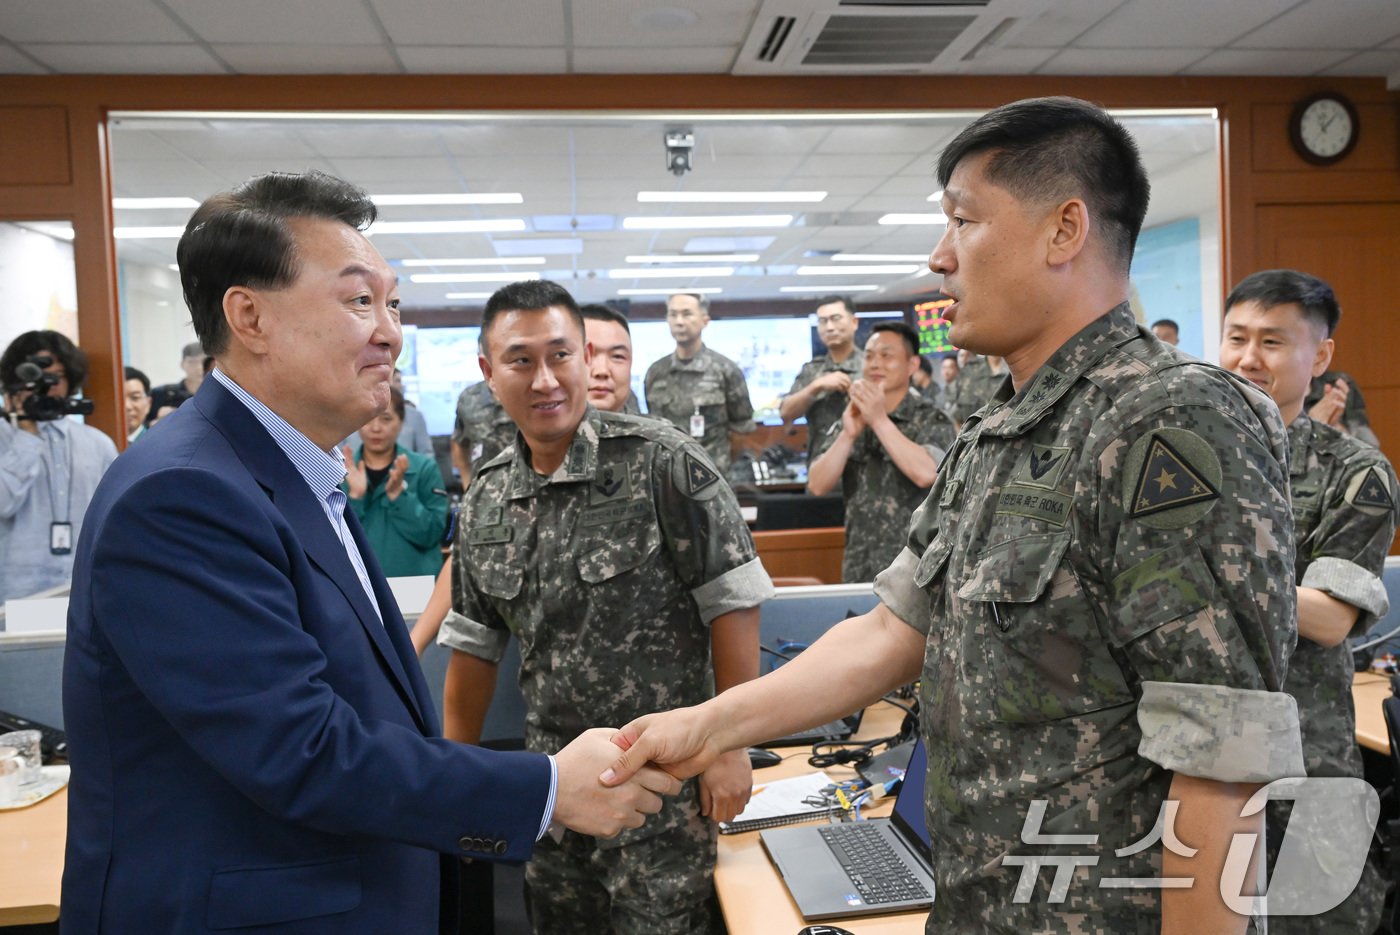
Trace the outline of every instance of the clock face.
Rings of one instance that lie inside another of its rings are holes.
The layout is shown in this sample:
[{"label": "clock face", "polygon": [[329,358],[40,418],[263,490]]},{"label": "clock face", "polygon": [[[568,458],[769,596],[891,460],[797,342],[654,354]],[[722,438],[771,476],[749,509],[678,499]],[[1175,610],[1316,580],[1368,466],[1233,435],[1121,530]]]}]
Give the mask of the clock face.
[{"label": "clock face", "polygon": [[1302,112],[1297,129],[1299,140],[1310,153],[1322,159],[1329,159],[1342,156],[1352,142],[1356,128],[1350,113],[1343,103],[1333,98],[1322,98],[1312,102]]}]

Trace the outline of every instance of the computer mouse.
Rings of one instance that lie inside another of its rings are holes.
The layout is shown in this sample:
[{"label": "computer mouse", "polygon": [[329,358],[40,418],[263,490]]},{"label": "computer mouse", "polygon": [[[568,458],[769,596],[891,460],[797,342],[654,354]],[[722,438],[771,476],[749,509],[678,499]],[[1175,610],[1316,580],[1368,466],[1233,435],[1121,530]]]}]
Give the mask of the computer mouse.
[{"label": "computer mouse", "polygon": [[751,766],[754,770],[777,765],[782,762],[782,756],[774,751],[753,747],[749,747],[748,752]]},{"label": "computer mouse", "polygon": [[805,927],[799,931],[798,935],[854,935],[848,930],[833,926],[822,924],[818,924]]}]

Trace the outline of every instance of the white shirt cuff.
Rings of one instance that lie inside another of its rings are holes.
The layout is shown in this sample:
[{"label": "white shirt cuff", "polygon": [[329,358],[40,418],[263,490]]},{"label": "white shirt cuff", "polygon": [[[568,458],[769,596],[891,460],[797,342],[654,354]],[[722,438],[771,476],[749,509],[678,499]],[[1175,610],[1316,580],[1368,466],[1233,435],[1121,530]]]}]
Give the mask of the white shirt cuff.
[{"label": "white shirt cuff", "polygon": [[536,838],[537,842],[543,838],[549,829],[555,807],[558,777],[556,761],[554,755],[547,755],[550,768],[550,781],[548,795],[539,830]]}]

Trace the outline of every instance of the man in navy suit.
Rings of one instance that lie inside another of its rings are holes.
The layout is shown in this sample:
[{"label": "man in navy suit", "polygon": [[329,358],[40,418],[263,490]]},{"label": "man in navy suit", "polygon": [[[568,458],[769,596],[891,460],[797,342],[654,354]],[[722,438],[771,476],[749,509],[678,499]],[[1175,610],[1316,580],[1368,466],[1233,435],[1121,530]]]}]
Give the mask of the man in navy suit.
[{"label": "man in navy suit", "polygon": [[453,929],[456,908],[440,902],[456,858],[525,861],[551,820],[583,834],[610,835],[641,824],[679,784],[658,770],[620,793],[601,787],[596,777],[616,753],[605,730],[590,731],[555,755],[489,752],[443,740],[406,628],[378,565],[338,487],[345,471],[335,445],[388,404],[391,371],[402,341],[394,273],[360,230],[374,219],[374,206],[361,190],[324,174],[262,176],[206,201],[193,215],[178,248],[183,288],[199,338],[217,366],[194,398],[158,426],[108,473],[95,495],[77,550],[63,691],[73,774],[61,921],[64,933],[387,933],[421,935]]}]

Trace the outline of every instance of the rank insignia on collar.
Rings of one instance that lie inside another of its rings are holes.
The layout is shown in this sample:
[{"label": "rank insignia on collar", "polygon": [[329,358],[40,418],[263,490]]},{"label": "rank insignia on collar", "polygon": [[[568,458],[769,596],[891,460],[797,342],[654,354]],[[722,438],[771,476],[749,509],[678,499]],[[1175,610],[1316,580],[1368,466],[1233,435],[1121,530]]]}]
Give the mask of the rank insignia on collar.
[{"label": "rank insignia on collar", "polygon": [[1344,498],[1353,506],[1368,512],[1376,511],[1378,514],[1394,510],[1395,502],[1386,479],[1375,466],[1369,466],[1355,476],[1348,484]]},{"label": "rank insignia on collar", "polygon": [[721,487],[721,477],[711,465],[694,451],[684,449],[676,453],[673,470],[673,481],[678,489],[687,496],[696,500],[707,500],[718,494]]},{"label": "rank insignia on collar", "polygon": [[1191,461],[1159,433],[1151,437],[1129,505],[1129,515],[1135,518],[1152,515],[1167,510],[1219,499],[1219,490],[1207,477],[1205,471],[1192,465]]}]

